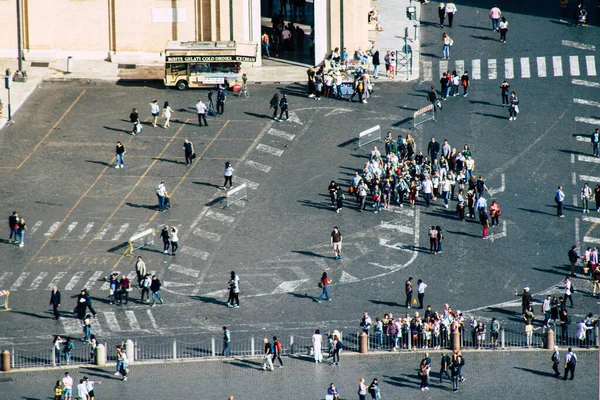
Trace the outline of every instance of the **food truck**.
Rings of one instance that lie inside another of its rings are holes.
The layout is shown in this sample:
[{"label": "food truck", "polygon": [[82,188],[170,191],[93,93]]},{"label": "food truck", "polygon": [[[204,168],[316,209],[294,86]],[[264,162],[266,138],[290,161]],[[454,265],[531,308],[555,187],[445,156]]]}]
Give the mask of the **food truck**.
[{"label": "food truck", "polygon": [[234,82],[240,80],[243,73],[243,63],[256,63],[258,43],[249,42],[223,41],[199,42],[168,41],[165,52],[165,69],[164,84],[168,87],[176,87],[180,90],[197,87],[233,86]]}]

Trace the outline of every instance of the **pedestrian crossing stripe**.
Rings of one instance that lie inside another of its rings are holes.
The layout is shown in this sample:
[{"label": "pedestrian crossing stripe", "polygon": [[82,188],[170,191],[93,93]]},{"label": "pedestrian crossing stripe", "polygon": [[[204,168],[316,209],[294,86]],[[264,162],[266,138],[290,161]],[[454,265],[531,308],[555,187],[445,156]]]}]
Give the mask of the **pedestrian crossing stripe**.
[{"label": "pedestrian crossing stripe", "polygon": [[[92,324],[92,333],[95,335],[110,336],[111,333],[150,331],[152,329],[158,329],[155,319],[150,310],[146,310],[146,312],[142,312],[134,310],[116,310],[114,311],[98,311],[97,317]],[[83,326],[80,320],[76,318],[68,316],[62,316],[60,320],[65,336],[72,336],[76,337],[83,336]],[[148,329],[142,329],[140,322],[143,314],[147,321],[144,325],[149,325],[152,327]]]},{"label": "pedestrian crossing stripe", "polygon": [[[578,77],[583,75],[591,77],[597,77],[596,60],[594,55],[588,55],[582,56],[574,55],[570,55],[563,60],[562,56],[540,57],[531,58],[529,57],[522,57],[516,60],[517,64],[515,69],[515,59],[511,58],[507,58],[502,60],[494,59],[489,59],[483,64],[487,66],[487,75],[482,70],[482,59],[477,59],[471,60],[471,80],[477,80],[484,79],[483,76],[487,76],[487,80],[506,79],[513,79],[517,78],[528,79],[533,77],[532,67],[531,62],[535,63],[535,69],[533,69],[539,78],[549,77],[547,69],[548,64],[551,64],[550,76],[557,77],[563,77],[567,72],[569,76]],[[437,67],[440,76],[447,71],[451,71],[456,70],[459,75],[468,69],[468,61],[464,60],[439,60]],[[424,81],[430,81],[437,80],[432,73],[435,67],[433,61],[424,60],[421,63],[422,76]],[[568,65],[568,72],[563,69],[563,61]],[[503,67],[503,71],[499,70]]]}]

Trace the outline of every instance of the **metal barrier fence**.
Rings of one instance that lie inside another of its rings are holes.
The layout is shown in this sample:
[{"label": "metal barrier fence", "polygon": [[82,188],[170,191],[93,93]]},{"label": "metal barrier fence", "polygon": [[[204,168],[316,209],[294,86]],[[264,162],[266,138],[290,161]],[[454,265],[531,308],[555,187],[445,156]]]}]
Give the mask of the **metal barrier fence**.
[{"label": "metal barrier fence", "polygon": [[[220,337],[209,335],[183,337],[158,343],[152,343],[153,338],[146,338],[134,342],[134,361],[161,360],[176,360],[222,357],[223,343]],[[11,368],[43,367],[90,364],[94,362],[90,345],[76,341],[68,364],[63,350],[56,361],[53,346],[30,348],[11,347]],[[452,345],[449,335],[445,330],[438,335],[417,334],[412,336],[410,332],[401,332],[396,336],[375,333],[371,328],[368,337],[368,352],[404,351],[430,349],[450,349]],[[489,327],[482,344],[482,349],[491,349],[495,348],[506,349],[527,347],[532,348],[546,348],[547,329],[543,327],[533,332],[529,340],[524,332],[524,324],[512,323],[504,323],[498,335],[498,344],[492,343]],[[554,329],[556,345],[560,347],[591,347],[600,348],[600,326],[588,331],[585,340],[578,339],[576,325],[571,325],[565,332],[559,327]],[[265,333],[237,338],[234,331],[230,345],[231,357],[261,356],[264,352],[263,338]],[[281,355],[308,356],[313,353],[312,335],[283,335],[277,337],[282,344]],[[340,331],[344,352],[358,352],[362,329]],[[461,330],[461,348],[472,349],[479,347],[476,338],[473,330],[468,326]],[[121,344],[125,349],[125,341],[104,342],[107,362],[116,362],[116,345]],[[322,353],[325,359],[330,352],[328,337],[332,332],[323,332]]]}]

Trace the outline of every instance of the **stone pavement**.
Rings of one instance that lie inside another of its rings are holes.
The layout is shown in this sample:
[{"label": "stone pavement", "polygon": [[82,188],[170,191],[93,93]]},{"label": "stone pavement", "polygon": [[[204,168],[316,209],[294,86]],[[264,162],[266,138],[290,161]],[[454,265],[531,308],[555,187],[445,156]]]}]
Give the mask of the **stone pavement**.
[{"label": "stone pavement", "polygon": [[[101,383],[96,385],[95,394],[97,399],[137,399],[184,398],[210,400],[226,399],[232,394],[235,400],[278,399],[312,400],[323,399],[328,385],[333,382],[337,387],[343,399],[355,399],[359,379],[363,376],[368,385],[374,377],[379,379],[382,399],[403,399],[420,393],[417,369],[424,353],[417,352],[408,354],[393,354],[378,356],[342,355],[340,366],[335,368],[328,363],[316,364],[309,358],[283,358],[285,368],[269,372],[262,371],[262,360],[245,358],[220,361],[149,364],[131,364],[128,382],[123,382],[113,375],[114,367],[99,369],[89,367],[68,369],[76,382],[85,375]],[[578,398],[596,398],[598,394],[598,351],[577,351],[578,363],[574,381],[553,378],[550,360],[551,351],[529,352],[463,352],[466,363],[462,370],[466,381],[460,385],[460,399],[480,399],[487,395],[503,399],[530,398],[571,398],[575,392]],[[47,399],[53,391],[55,382],[64,375],[65,367],[50,370],[0,374],[0,388],[3,399]],[[430,389],[427,393],[427,399],[442,399],[452,395],[452,384],[446,379],[439,385],[439,366],[440,354],[431,352],[432,364]]]}]

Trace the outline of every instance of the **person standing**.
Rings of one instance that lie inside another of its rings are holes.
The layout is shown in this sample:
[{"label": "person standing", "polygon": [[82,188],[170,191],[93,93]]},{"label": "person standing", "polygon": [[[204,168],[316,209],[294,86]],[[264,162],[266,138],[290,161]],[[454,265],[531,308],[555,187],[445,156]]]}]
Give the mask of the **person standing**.
[{"label": "person standing", "polygon": [[126,151],[121,141],[117,141],[116,148],[115,153],[116,151],[116,163],[115,168],[123,168],[124,166],[124,155]]},{"label": "person standing", "polygon": [[322,276],[319,283],[319,287],[323,288],[322,289],[322,294],[318,297],[316,301],[320,303],[323,298],[328,301],[332,301],[328,293],[328,286],[332,281],[328,277],[326,272],[323,272]]},{"label": "person standing", "polygon": [[484,211],[480,216],[481,221],[483,228],[482,239],[487,239],[487,233],[489,226],[489,217],[486,211]]},{"label": "person standing", "polygon": [[127,353],[124,349],[120,352],[120,356],[119,358],[121,362],[120,369],[120,373],[123,377],[122,381],[127,381],[128,379],[128,374],[129,370],[128,365],[128,360]]},{"label": "person standing", "polygon": [[286,95],[284,94],[281,99],[279,104],[280,108],[280,112],[279,121],[281,121],[284,113],[285,111],[286,118],[286,122],[289,118],[288,109],[288,101]]},{"label": "person standing", "polygon": [[61,294],[58,290],[56,285],[55,284],[52,288],[50,300],[49,304],[51,305],[53,309],[54,319],[57,320],[61,317],[60,316],[58,308],[60,307],[61,303]]},{"label": "person standing", "polygon": [[514,91],[512,91],[511,94],[509,101],[510,101],[509,110],[509,120],[511,121],[516,120],[517,115],[519,112],[519,106],[518,108],[519,101]]},{"label": "person standing", "polygon": [[555,193],[555,201],[557,205],[557,216],[561,218],[565,217],[563,213],[563,207],[565,196],[565,195],[562,189],[562,186],[558,186],[558,188]]},{"label": "person standing", "polygon": [[272,118],[275,120],[279,119],[277,117],[277,116],[279,105],[279,96],[276,92],[270,101],[270,108],[272,108],[274,109]]},{"label": "person standing", "polygon": [[501,11],[496,4],[495,4],[493,8],[490,11],[489,18],[491,19],[492,23],[492,30],[494,31],[498,31],[498,27],[501,14]]},{"label": "person standing", "polygon": [[551,317],[551,302],[552,302],[550,293],[548,294],[542,305],[542,312],[544,315],[544,321],[543,325],[547,328]]},{"label": "person standing", "polygon": [[193,163],[194,155],[194,146],[192,142],[187,138],[185,138],[184,141],[183,147],[186,166],[188,166]]},{"label": "person standing", "polygon": [[570,271],[571,269],[570,276],[573,277],[575,276],[575,267],[578,260],[583,258],[583,256],[579,256],[576,246],[572,246],[571,250],[569,250],[568,255],[568,256],[571,266]]},{"label": "person standing", "polygon": [[322,363],[323,359],[322,352],[322,336],[319,329],[318,328],[312,336],[313,350],[313,354],[315,362],[316,363]]},{"label": "person standing", "polygon": [[419,279],[417,289],[418,293],[419,309],[423,309],[424,307],[423,308],[424,293],[427,286],[421,279]]},{"label": "person standing", "polygon": [[224,357],[228,356],[231,357],[231,338],[229,329],[225,326],[223,326],[223,345],[222,354],[220,354]]},{"label": "person standing", "polygon": [[224,167],[224,183],[222,189],[225,190],[228,182],[229,182],[229,189],[233,189],[232,178],[234,170],[229,161],[226,161]]},{"label": "person standing", "polygon": [[208,126],[206,116],[207,110],[208,110],[206,105],[205,105],[201,99],[199,99],[198,102],[195,107],[196,107],[198,118],[198,122],[200,127],[202,126],[202,122],[203,120],[205,126]]},{"label": "person standing", "polygon": [[499,225],[499,218],[502,214],[502,212],[499,205],[497,204],[495,200],[494,200],[489,207],[490,214],[491,220],[491,227],[496,226],[494,225]]},{"label": "person standing", "polygon": [[567,276],[564,281],[564,291],[565,295],[564,297],[565,307],[566,305],[567,300],[569,300],[570,304],[570,308],[574,308],[574,305],[572,295],[574,291],[572,283],[568,276]]},{"label": "person standing", "polygon": [[172,116],[173,110],[169,105],[168,101],[164,101],[163,112],[163,117],[165,118],[165,122],[163,126],[165,129],[169,127],[170,127],[170,120]]},{"label": "person standing", "polygon": [[77,386],[77,400],[86,400],[89,398],[88,395],[87,386],[84,379],[80,379],[79,383]]},{"label": "person standing", "polygon": [[570,380],[574,379],[575,370],[577,362],[577,358],[571,347],[569,347],[568,350],[567,354],[565,356],[564,373],[563,380],[567,380],[567,377],[570,371]]},{"label": "person standing", "polygon": [[600,157],[599,147],[600,137],[600,133],[598,128],[596,128],[591,137],[591,144],[593,148],[593,155],[596,157]]},{"label": "person standing", "polygon": [[239,284],[239,276],[233,271],[231,271],[229,285],[229,292],[228,307],[233,308],[239,308],[239,295],[240,291]]},{"label": "person standing", "polygon": [[421,189],[423,197],[426,207],[429,207],[432,198],[433,188],[433,184],[429,177],[429,175],[427,175],[423,181],[421,185]]},{"label": "person standing", "polygon": [[127,275],[123,275],[120,281],[120,291],[119,302],[118,306],[124,302],[125,305],[128,304],[129,298],[129,293],[132,289],[131,288],[131,283]]},{"label": "person standing", "polygon": [[217,95],[217,113],[222,115],[224,112],[224,105],[226,101],[226,94],[223,89],[219,89],[219,91]]},{"label": "person standing", "polygon": [[374,68],[373,75],[374,79],[378,79],[378,75],[380,67],[380,54],[378,50],[377,50],[373,53],[372,58]]},{"label": "person standing", "polygon": [[449,59],[450,52],[450,48],[453,44],[453,41],[447,33],[443,33],[442,40],[443,47],[442,49],[443,55],[443,59],[445,60]]},{"label": "person standing", "polygon": [[368,312],[364,311],[366,312],[363,312],[363,316],[359,325],[361,327],[362,331],[368,335],[370,327],[371,327],[372,323],[372,321],[369,315],[368,316]]},{"label": "person standing", "polygon": [[95,395],[94,390],[95,384],[99,384],[102,382],[98,381],[93,381],[88,378],[90,377],[84,376],[83,378],[85,382],[89,400],[95,400]]},{"label": "person standing", "polygon": [[340,338],[336,335],[334,335],[333,338],[333,356],[332,361],[333,361],[332,365],[337,366],[339,366],[340,360],[340,355],[341,351],[343,348],[343,344]]},{"label": "person standing", "polygon": [[280,352],[282,349],[282,345],[281,343],[275,335],[273,338],[273,355],[272,359],[273,365],[277,359],[278,360],[280,364],[279,368],[283,368],[284,367]]},{"label": "person standing", "polygon": [[341,258],[341,254],[343,237],[337,226],[335,227],[334,227],[332,232],[330,236],[330,243],[333,248],[334,254],[334,259],[336,260],[340,260]]},{"label": "person standing", "polygon": [[590,188],[588,183],[586,182],[581,190],[580,194],[580,198],[582,202],[582,213],[589,213],[589,204],[590,200],[592,197],[592,189]]},{"label": "person standing", "polygon": [[457,8],[453,2],[453,0],[448,0],[448,2],[446,5],[445,11],[448,17],[448,19],[449,27],[452,28],[454,15],[456,13],[457,9]]},{"label": "person standing", "polygon": [[76,301],[76,305],[75,310],[77,318],[81,321],[83,321],[86,315],[86,312],[88,307],[87,298],[83,289],[78,296]]},{"label": "person standing", "polygon": [[64,389],[64,400],[72,400],[72,396],[73,380],[72,376],[70,375],[68,371],[66,371],[62,380],[63,385]]},{"label": "person standing", "polygon": [[171,242],[170,241],[170,234],[168,226],[164,226],[161,232],[160,236],[163,242],[163,254],[168,254],[168,251],[170,247]]},{"label": "person standing", "polygon": [[151,109],[151,113],[153,117],[153,127],[157,127],[159,115],[160,113],[160,108],[158,102],[158,100],[154,99],[150,105]]},{"label": "person standing", "polygon": [[421,380],[420,387],[422,391],[429,390],[428,383],[430,367],[425,358],[420,362],[419,373]]},{"label": "person standing", "polygon": [[268,370],[273,372],[274,368],[272,360],[273,350],[272,346],[269,342],[268,338],[263,338],[264,345],[263,366],[263,370]]},{"label": "person standing", "polygon": [[438,10],[438,14],[440,26],[443,30],[443,27],[446,16],[445,4],[440,2]]},{"label": "person standing", "polygon": [[[146,303],[150,302],[150,289],[152,281],[150,277],[150,274],[146,273],[141,283],[141,289],[142,289],[140,302],[146,302]],[[146,296],[146,300],[144,300],[144,295]]]},{"label": "person standing", "polygon": [[13,241],[13,236],[15,242],[18,241],[18,229],[19,217],[17,211],[13,211],[12,215],[8,217],[8,223],[10,231],[9,242],[10,243],[14,242]]},{"label": "person standing", "polygon": [[437,254],[437,231],[434,226],[430,226],[432,227],[428,230],[428,234],[430,243],[430,254]]},{"label": "person standing", "polygon": [[599,299],[600,297],[600,267],[595,268],[592,273],[593,281],[592,297],[596,297],[596,293],[598,292]]},{"label": "person standing", "polygon": [[158,211],[163,212],[167,211],[166,210],[165,205],[165,201],[167,192],[165,187],[164,182],[160,182],[160,184],[156,187],[155,191],[158,199]]},{"label": "person standing", "polygon": [[505,17],[502,17],[500,22],[498,26],[498,29],[500,33],[500,40],[502,43],[506,43],[506,36],[508,29],[508,23]]},{"label": "person standing", "polygon": [[477,349],[480,350],[483,348],[485,341],[486,328],[482,321],[479,321],[477,327],[476,326],[475,331],[477,342]]},{"label": "person standing", "polygon": [[152,293],[152,307],[154,307],[156,303],[157,300],[160,301],[160,304],[164,304],[164,302],[161,296],[160,290],[162,285],[160,280],[158,279],[156,275],[153,275],[152,278],[150,289]]},{"label": "person standing", "polygon": [[500,84],[502,103],[503,108],[505,105],[508,106],[510,105],[509,98],[509,91],[510,85],[505,79],[501,85]]},{"label": "person standing", "polygon": [[409,278],[405,283],[405,295],[406,293],[405,307],[409,309],[411,308],[413,289],[413,277],[409,277]]},{"label": "person standing", "polygon": [[141,123],[140,121],[138,112],[136,108],[133,108],[131,112],[129,117],[130,121],[133,125],[131,133],[134,137],[137,133],[141,132]]},{"label": "person standing", "polygon": [[358,392],[359,400],[366,400],[367,390],[367,385],[365,384],[365,380],[364,378],[360,378],[358,388]]},{"label": "person standing", "polygon": [[137,278],[138,286],[140,288],[142,288],[142,282],[146,274],[146,266],[144,261],[143,260],[142,256],[138,256],[137,259],[135,266],[135,270]]},{"label": "person standing", "polygon": [[327,390],[326,397],[327,398],[331,398],[329,399],[335,400],[339,399],[339,392],[335,386],[334,383],[330,383],[330,385]]},{"label": "person standing", "polygon": [[389,79],[394,80],[395,78],[395,59],[392,53],[388,50],[385,56],[384,55],[384,60],[386,68],[386,74]]},{"label": "person standing", "polygon": [[60,380],[59,379],[56,383],[54,391],[54,400],[62,400],[63,398],[63,394],[64,390],[62,381]]},{"label": "person standing", "polygon": [[27,229],[26,223],[24,218],[20,218],[18,223],[17,226],[18,239],[19,247],[24,247],[24,236],[25,232]]},{"label": "person standing", "polygon": [[559,350],[558,346],[554,346],[554,351],[551,358],[552,364],[552,368],[554,372],[554,377],[559,378],[561,374],[560,373],[558,367],[560,363],[560,357]]},{"label": "person standing", "polygon": [[446,375],[451,381],[452,379],[450,375],[449,372],[451,362],[451,358],[446,353],[442,352],[441,355],[440,376],[439,384],[443,383],[443,375]]},{"label": "person standing", "polygon": [[178,229],[174,226],[172,226],[170,230],[170,234],[171,254],[173,256],[175,256],[178,248]]},{"label": "person standing", "polygon": [[463,97],[467,97],[468,93],[469,85],[470,87],[470,82],[469,78],[468,71],[464,71],[464,72],[461,77],[461,84],[463,88]]},{"label": "person standing", "polygon": [[498,348],[499,341],[500,325],[496,318],[492,318],[492,320],[490,326],[490,345],[494,348]]}]

